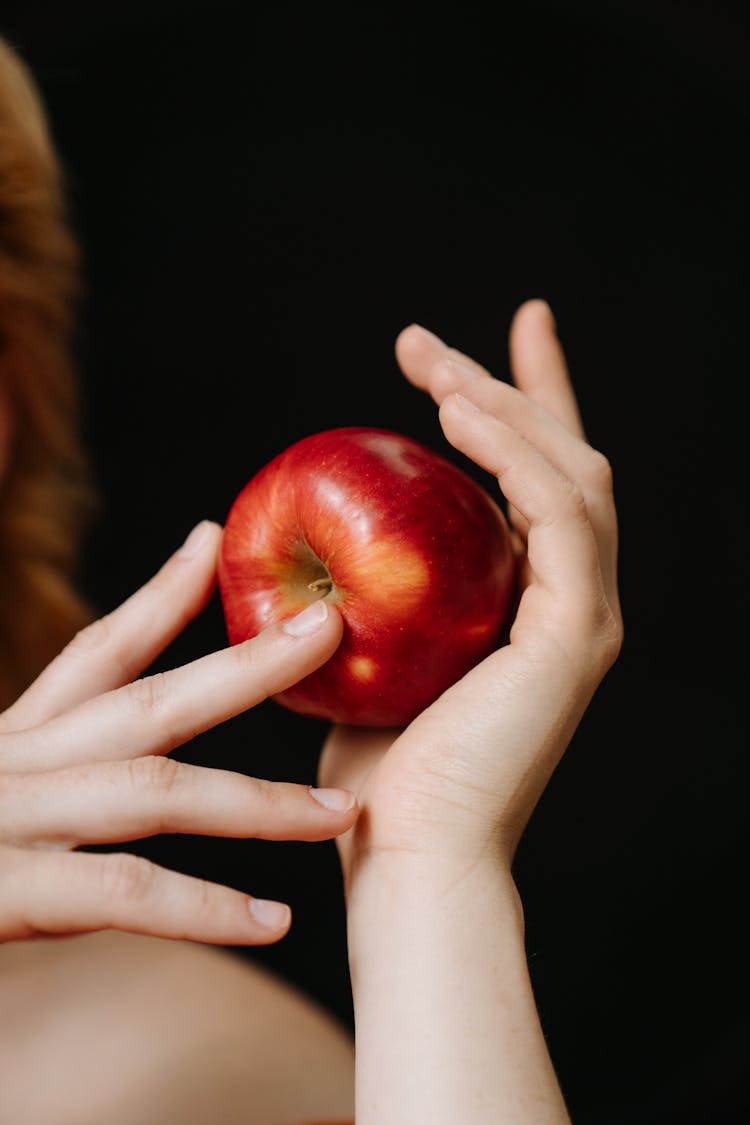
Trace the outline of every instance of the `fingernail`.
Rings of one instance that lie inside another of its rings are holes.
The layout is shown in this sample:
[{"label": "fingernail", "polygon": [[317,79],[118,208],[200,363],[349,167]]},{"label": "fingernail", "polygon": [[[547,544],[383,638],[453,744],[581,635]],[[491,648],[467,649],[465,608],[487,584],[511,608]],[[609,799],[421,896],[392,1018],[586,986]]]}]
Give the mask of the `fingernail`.
[{"label": "fingernail", "polygon": [[254,919],[266,928],[277,929],[287,926],[291,918],[291,911],[288,905],[274,901],[255,898],[250,898],[248,904],[250,912]]},{"label": "fingernail", "polygon": [[416,323],[409,326],[408,329],[413,338],[420,338],[422,342],[443,348],[447,346],[442,339],[422,326]]},{"label": "fingernail", "polygon": [[299,614],[283,623],[282,628],[287,634],[297,637],[310,634],[320,628],[327,618],[328,614],[328,608],[326,603],[323,599],[319,599],[307,607]]},{"label": "fingernail", "polygon": [[310,788],[309,793],[319,804],[332,811],[341,812],[348,811],[354,806],[355,798],[353,794],[346,790],[331,788]]},{"label": "fingernail", "polygon": [[185,558],[196,556],[208,534],[209,525],[209,521],[203,520],[195,526],[189,534],[184,542],[177,552],[178,556]]},{"label": "fingernail", "polygon": [[481,412],[479,407],[469,400],[460,394],[456,393],[454,396],[456,402],[464,409],[474,412]]}]

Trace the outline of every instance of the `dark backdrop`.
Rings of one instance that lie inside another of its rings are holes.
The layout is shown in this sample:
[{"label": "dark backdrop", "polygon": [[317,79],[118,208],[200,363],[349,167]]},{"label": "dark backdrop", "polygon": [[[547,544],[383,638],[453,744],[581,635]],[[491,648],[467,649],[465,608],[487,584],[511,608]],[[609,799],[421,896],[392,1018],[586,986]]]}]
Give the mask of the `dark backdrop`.
[{"label": "dark backdrop", "polygon": [[[550,1048],[576,1123],[728,1123],[744,1119],[746,1027],[743,837],[746,831],[737,667],[744,610],[741,489],[746,244],[739,158],[747,140],[746,38],[722,5],[584,2],[407,6],[132,2],[126,6],[71,2],[4,11],[0,27],[31,65],[44,92],[69,181],[73,219],[85,251],[88,292],[79,332],[86,435],[103,504],[85,551],[84,588],[102,612],[113,607],[153,572],[198,518],[223,519],[237,491],[273,454],[314,430],[357,423],[402,429],[457,459],[440,434],[433,407],[398,375],[391,348],[399,328],[417,319],[505,376],[508,320],[523,298],[544,295],[555,310],[591,438],[614,462],[621,519],[626,644],[536,812],[521,845],[516,870],[527,913],[530,965]],[[340,880],[334,846],[164,838],[135,846],[166,864],[293,904],[291,935],[274,948],[241,952],[284,974],[349,1022],[351,1013]],[[185,747],[182,757],[269,777],[312,781],[325,726],[266,704]],[[226,643],[216,600],[157,665],[168,668]]]}]

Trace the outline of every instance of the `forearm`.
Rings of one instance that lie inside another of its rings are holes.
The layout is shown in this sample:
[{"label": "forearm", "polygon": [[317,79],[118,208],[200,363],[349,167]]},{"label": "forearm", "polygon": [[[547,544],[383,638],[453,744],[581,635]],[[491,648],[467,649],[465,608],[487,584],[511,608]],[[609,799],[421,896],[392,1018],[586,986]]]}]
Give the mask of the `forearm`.
[{"label": "forearm", "polygon": [[356,1125],[492,1125],[498,1124],[553,1125],[570,1122],[541,1030],[527,970],[520,905],[510,876],[490,856],[470,866],[394,855],[367,859],[354,878],[349,897],[349,943],[356,1027]]}]

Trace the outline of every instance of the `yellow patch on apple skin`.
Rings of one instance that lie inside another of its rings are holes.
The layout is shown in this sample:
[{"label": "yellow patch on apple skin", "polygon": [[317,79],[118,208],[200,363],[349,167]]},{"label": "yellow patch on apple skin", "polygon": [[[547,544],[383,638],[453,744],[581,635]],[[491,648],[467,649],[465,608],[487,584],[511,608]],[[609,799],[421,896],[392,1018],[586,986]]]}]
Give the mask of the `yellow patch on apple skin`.
[{"label": "yellow patch on apple skin", "polygon": [[[427,562],[420,551],[411,546],[399,537],[383,537],[371,543],[344,569],[356,576],[356,593],[366,593],[371,604],[390,609],[397,600],[402,612],[421,601],[430,586],[430,570]],[[350,579],[350,588],[354,591],[355,583]],[[332,560],[332,571],[336,567]]]},{"label": "yellow patch on apple skin", "polygon": [[464,634],[467,638],[477,638],[487,636],[496,629],[496,623],[492,621],[478,623],[468,626],[463,630]]},{"label": "yellow patch on apple skin", "polygon": [[371,658],[360,656],[354,656],[349,659],[348,664],[348,668],[353,677],[362,682],[369,683],[376,677],[378,670],[377,664]]}]

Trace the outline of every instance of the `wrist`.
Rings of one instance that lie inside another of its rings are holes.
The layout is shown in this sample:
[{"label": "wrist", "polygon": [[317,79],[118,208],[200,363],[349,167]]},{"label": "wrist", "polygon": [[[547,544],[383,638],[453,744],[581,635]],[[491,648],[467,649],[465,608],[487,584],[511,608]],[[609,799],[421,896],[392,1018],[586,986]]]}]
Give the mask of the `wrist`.
[{"label": "wrist", "polygon": [[360,854],[351,862],[346,881],[347,909],[350,937],[356,937],[359,925],[370,926],[375,910],[392,919],[406,918],[415,913],[437,919],[443,914],[475,906],[476,902],[491,900],[494,906],[522,936],[524,928],[523,908],[511,871],[510,864],[489,848],[468,849],[451,853],[441,850],[413,852],[389,851]]},{"label": "wrist", "polygon": [[416,880],[425,885],[433,885],[443,880],[456,881],[466,871],[479,868],[491,879],[502,878],[512,883],[511,867],[515,850],[515,840],[505,839],[494,825],[483,826],[477,819],[472,825],[450,826],[445,819],[432,825],[417,817],[412,820],[389,818],[387,822],[365,803],[352,830],[336,839],[347,892],[359,883],[370,877],[399,883],[405,880]]}]

